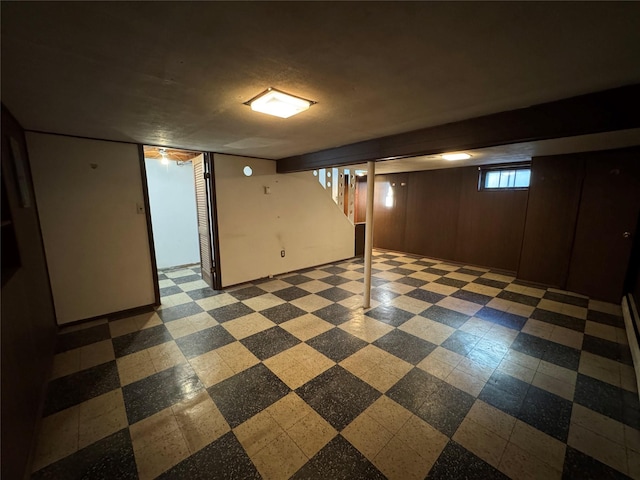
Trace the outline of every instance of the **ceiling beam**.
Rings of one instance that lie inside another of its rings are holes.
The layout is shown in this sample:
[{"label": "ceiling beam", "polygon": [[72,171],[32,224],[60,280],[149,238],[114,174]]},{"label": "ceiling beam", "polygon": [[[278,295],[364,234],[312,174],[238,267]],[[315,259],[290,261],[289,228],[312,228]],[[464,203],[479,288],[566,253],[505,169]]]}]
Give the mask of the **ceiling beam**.
[{"label": "ceiling beam", "polygon": [[596,133],[640,127],[640,83],[518,109],[374,139],[277,160],[277,173],[288,173],[313,169],[358,164],[373,160],[378,161],[398,157],[439,154],[452,151],[468,150],[515,143]]}]

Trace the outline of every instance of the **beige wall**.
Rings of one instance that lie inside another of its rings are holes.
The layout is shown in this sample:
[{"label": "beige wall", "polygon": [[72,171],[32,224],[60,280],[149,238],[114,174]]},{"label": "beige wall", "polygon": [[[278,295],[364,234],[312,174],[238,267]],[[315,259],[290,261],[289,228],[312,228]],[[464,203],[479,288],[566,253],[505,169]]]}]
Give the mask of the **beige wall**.
[{"label": "beige wall", "polygon": [[137,213],[136,204],[143,204],[143,194],[137,145],[43,134],[28,133],[27,140],[44,242],[58,323],[62,324],[154,303],[154,289],[145,215]]},{"label": "beige wall", "polygon": [[[310,172],[277,175],[275,161],[216,154],[214,158],[222,276],[223,287],[268,276],[349,258],[354,255],[354,227]],[[253,169],[252,177],[244,177],[242,170],[246,164]],[[264,187],[270,187],[271,194],[265,194]],[[280,253],[283,248],[287,254],[282,259]]]}]

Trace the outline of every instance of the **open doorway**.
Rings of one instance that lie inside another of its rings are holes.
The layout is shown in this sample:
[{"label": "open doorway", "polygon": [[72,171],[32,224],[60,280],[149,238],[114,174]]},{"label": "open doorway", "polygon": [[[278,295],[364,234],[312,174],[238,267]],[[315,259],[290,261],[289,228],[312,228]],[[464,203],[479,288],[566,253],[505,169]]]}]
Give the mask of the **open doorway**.
[{"label": "open doorway", "polygon": [[180,303],[180,299],[186,300],[185,294],[191,298],[207,296],[208,289],[219,289],[220,279],[216,272],[216,253],[212,193],[211,165],[208,153],[152,146],[145,146],[143,150],[149,200],[149,205],[160,294],[163,303]]}]

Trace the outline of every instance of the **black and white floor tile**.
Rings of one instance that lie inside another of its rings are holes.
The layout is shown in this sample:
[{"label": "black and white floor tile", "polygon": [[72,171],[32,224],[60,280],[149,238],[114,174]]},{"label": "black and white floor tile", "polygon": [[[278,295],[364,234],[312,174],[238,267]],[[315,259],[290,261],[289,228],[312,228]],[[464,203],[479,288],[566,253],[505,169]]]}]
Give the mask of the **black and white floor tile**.
[{"label": "black and white floor tile", "polygon": [[123,478],[408,479],[566,478],[571,479],[640,478],[640,412],[634,371],[619,307],[565,292],[523,286],[504,274],[386,251],[374,252],[372,309],[362,310],[363,266],[361,260],[339,262],[217,292],[205,286],[196,267],[161,271],[162,306],[156,311],[128,317],[107,318],[61,330],[33,470],[35,479]]}]

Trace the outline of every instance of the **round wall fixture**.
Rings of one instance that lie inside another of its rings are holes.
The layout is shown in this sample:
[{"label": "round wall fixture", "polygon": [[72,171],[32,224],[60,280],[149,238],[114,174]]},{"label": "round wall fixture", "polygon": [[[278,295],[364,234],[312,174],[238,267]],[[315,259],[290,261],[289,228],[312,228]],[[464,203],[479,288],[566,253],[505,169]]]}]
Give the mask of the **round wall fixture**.
[{"label": "round wall fixture", "polygon": [[245,166],[243,169],[243,171],[244,175],[248,177],[252,175],[253,172],[251,167],[249,166]]}]

